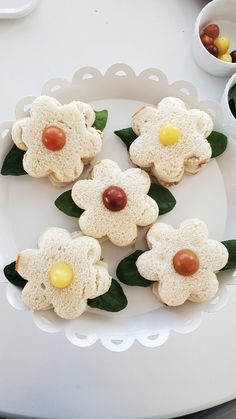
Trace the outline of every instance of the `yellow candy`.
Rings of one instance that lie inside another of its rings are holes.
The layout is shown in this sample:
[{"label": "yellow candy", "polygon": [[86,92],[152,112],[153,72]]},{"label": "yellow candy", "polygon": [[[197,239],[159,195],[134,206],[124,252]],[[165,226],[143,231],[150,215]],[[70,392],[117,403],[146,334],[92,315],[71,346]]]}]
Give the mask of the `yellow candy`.
[{"label": "yellow candy", "polygon": [[231,63],[232,63],[232,58],[230,54],[224,54],[220,56],[219,55],[219,59],[226,62]]},{"label": "yellow candy", "polygon": [[64,288],[68,287],[71,283],[74,275],[72,267],[68,264],[64,263],[58,263],[54,265],[53,265],[49,273],[49,278],[51,283],[54,287],[63,289]]},{"label": "yellow candy", "polygon": [[175,144],[180,140],[181,136],[181,132],[177,126],[171,124],[167,124],[160,129],[159,138],[160,136],[160,141],[163,145],[168,146],[174,145]]},{"label": "yellow candy", "polygon": [[218,55],[220,56],[226,53],[227,52],[230,45],[230,40],[228,38],[224,37],[218,37],[214,42],[214,43],[218,49]]}]

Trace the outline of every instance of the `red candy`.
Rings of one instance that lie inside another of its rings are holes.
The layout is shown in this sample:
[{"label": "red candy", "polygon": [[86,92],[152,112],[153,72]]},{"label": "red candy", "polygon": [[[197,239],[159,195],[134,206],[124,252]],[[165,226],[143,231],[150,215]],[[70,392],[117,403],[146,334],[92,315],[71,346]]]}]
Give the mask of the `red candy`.
[{"label": "red candy", "polygon": [[198,257],[192,250],[188,249],[182,249],[176,253],[173,259],[173,263],[175,271],[181,275],[186,276],[190,276],[197,272],[199,268],[199,261]]},{"label": "red candy", "polygon": [[235,63],[236,63],[236,50],[235,50],[230,53],[230,54],[232,58],[232,62]]},{"label": "red candy", "polygon": [[121,188],[117,186],[111,186],[105,190],[102,196],[105,207],[111,211],[119,211],[125,208],[125,207],[127,203],[127,196],[124,190]]},{"label": "red candy", "polygon": [[214,45],[210,45],[206,46],[207,51],[211,54],[216,57],[218,57],[218,48]]},{"label": "red candy", "polygon": [[65,133],[61,128],[52,125],[45,128],[42,135],[42,141],[45,147],[49,150],[53,151],[57,151],[61,150],[64,146],[66,142],[66,138]]}]

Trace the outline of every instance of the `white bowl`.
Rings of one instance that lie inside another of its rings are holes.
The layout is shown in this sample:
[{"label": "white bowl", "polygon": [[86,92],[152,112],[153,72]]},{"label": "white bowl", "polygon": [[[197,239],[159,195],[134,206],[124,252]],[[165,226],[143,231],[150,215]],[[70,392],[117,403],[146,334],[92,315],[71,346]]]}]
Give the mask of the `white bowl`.
[{"label": "white bowl", "polygon": [[225,125],[227,125],[226,130],[226,131],[234,137],[236,137],[236,119],[233,115],[230,109],[228,101],[228,97],[230,89],[235,85],[236,85],[236,73],[233,74],[233,75],[228,81],[224,90],[221,101],[222,107],[224,111],[224,117]]},{"label": "white bowl", "polygon": [[204,7],[198,16],[195,25],[193,39],[193,55],[197,64],[204,70],[209,73],[216,76],[223,76],[225,77],[230,76],[236,72],[236,63],[227,63],[215,57],[206,50],[200,39],[200,31],[210,23],[216,23],[220,28],[220,35],[228,37],[230,40],[230,45],[229,52],[236,49],[236,0],[213,0]]}]

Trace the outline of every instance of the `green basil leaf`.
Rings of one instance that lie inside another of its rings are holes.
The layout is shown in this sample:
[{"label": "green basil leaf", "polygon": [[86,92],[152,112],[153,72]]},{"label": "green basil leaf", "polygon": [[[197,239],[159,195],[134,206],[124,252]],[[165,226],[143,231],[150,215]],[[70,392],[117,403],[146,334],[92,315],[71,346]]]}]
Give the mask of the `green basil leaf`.
[{"label": "green basil leaf", "polygon": [[222,243],[227,249],[229,254],[229,258],[227,264],[221,269],[222,271],[232,269],[236,269],[236,240],[229,240],[225,241],[222,241]]},{"label": "green basil leaf", "polygon": [[132,143],[137,137],[137,136],[133,130],[131,129],[133,128],[125,128],[120,130],[114,131],[115,136],[116,135],[123,141],[129,151],[129,148]]},{"label": "green basil leaf", "polygon": [[236,83],[230,90],[228,96],[228,101],[230,109],[234,117],[236,118]]},{"label": "green basil leaf", "polygon": [[58,209],[67,215],[70,216],[78,218],[80,217],[84,210],[80,208],[76,205],[72,199],[71,194],[71,190],[69,190],[63,193],[56,199],[55,204]]},{"label": "green basil leaf", "polygon": [[236,83],[230,90],[228,96],[228,101],[230,109],[235,119],[236,117]]},{"label": "green basil leaf", "polygon": [[210,144],[212,149],[212,154],[211,158],[214,158],[218,156],[224,152],[226,150],[227,146],[227,136],[219,132],[213,131],[212,132],[207,138],[207,140]]},{"label": "green basil leaf", "polygon": [[234,85],[233,85],[229,91],[228,95],[228,99],[233,99],[235,103],[236,106],[236,84]]},{"label": "green basil leaf", "polygon": [[90,307],[112,312],[117,312],[122,310],[127,306],[128,302],[123,290],[119,283],[116,280],[112,279],[112,282],[109,290],[104,294],[100,296],[93,299],[89,299],[87,303]]},{"label": "green basil leaf", "polygon": [[147,280],[140,275],[137,269],[136,262],[138,258],[144,251],[140,250],[136,250],[135,252],[131,254],[127,257],[120,261],[120,262],[117,267],[116,274],[118,279],[123,283],[127,285],[134,286],[149,287],[152,283],[152,281]]},{"label": "green basil leaf", "polygon": [[234,118],[236,118],[236,102],[232,99],[230,99],[228,103],[229,103],[229,107],[231,111],[232,115],[233,113]]},{"label": "green basil leaf", "polygon": [[18,287],[22,289],[23,289],[27,282],[24,278],[21,277],[15,269],[16,261],[15,261],[5,266],[5,267],[3,271],[6,278],[9,282]]},{"label": "green basil leaf", "polygon": [[5,176],[11,175],[14,176],[19,176],[28,174],[24,171],[23,165],[23,157],[25,153],[25,151],[21,150],[14,145],[12,147],[6,156],[3,163],[1,170],[1,174]]},{"label": "green basil leaf", "polygon": [[159,207],[159,215],[162,215],[169,212],[170,211],[175,207],[176,203],[176,201],[174,197],[168,189],[159,184],[155,183],[151,183],[151,186],[149,190],[148,195],[155,200]]},{"label": "green basil leaf", "polygon": [[103,131],[107,123],[108,116],[108,112],[107,110],[103,110],[101,111],[95,111],[95,116],[96,114],[95,120],[93,126],[95,128],[98,130]]}]

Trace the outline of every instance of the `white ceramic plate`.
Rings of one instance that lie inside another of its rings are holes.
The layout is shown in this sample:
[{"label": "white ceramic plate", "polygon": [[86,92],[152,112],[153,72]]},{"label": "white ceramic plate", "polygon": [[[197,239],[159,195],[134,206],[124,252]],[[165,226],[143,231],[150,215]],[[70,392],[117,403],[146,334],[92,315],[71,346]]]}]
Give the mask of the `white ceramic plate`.
[{"label": "white ceramic plate", "polygon": [[[121,351],[128,349],[133,343],[135,339],[147,347],[157,347],[166,341],[171,330],[186,334],[199,326],[203,312],[217,311],[225,305],[228,298],[227,285],[232,284],[232,271],[219,274],[220,287],[217,297],[209,303],[197,304],[188,302],[179,308],[167,308],[158,303],[150,289],[144,288],[123,286],[129,302],[126,309],[118,313],[112,313],[90,309],[79,318],[71,321],[61,319],[52,311],[36,312],[32,314],[34,323],[41,329],[48,332],[64,331],[67,338],[74,344],[81,347],[90,346],[99,339],[107,349]],[[222,131],[223,115],[219,105],[211,101],[199,102],[196,90],[190,83],[179,81],[169,85],[166,76],[157,69],[147,69],[137,77],[130,67],[118,64],[109,68],[104,76],[94,68],[81,68],[74,76],[72,82],[61,79],[51,80],[44,85],[41,93],[57,97],[63,104],[75,99],[91,103],[96,110],[107,108],[109,112],[108,124],[105,129],[103,150],[96,160],[103,158],[110,158],[118,162],[123,169],[131,166],[126,148],[122,142],[114,135],[112,131],[130,126],[131,115],[144,104],[157,104],[164,96],[176,96],[182,98],[188,106],[209,111],[214,120],[214,128]],[[36,180],[28,176],[16,177],[6,177],[0,176],[0,262],[2,270],[7,263],[14,260],[18,251],[27,248],[36,247],[38,237],[46,227],[53,226],[65,227],[72,231],[79,229],[77,220],[61,213],[54,205],[55,200],[65,189],[53,187],[47,179]],[[208,223],[210,238],[223,239],[236,237],[236,228],[233,222],[233,218],[236,208],[236,202],[231,192],[231,184],[236,155],[234,142],[230,141],[227,151],[218,159],[212,159],[205,169],[195,176],[185,176],[181,183],[170,189],[177,201],[176,207],[169,213],[160,217],[159,221],[169,222],[175,226],[187,217],[197,217]],[[110,272],[115,278],[115,270],[119,261],[134,251],[133,247],[118,248],[107,242],[102,245],[104,258],[108,262]],[[0,151],[0,161],[2,162],[11,145],[10,128],[13,122],[7,122],[0,125],[0,133],[2,140]],[[7,288],[7,298],[12,306],[20,310],[27,310],[20,298],[20,290],[9,284]],[[16,118],[27,116],[33,97],[26,97],[16,105]],[[135,249],[145,248],[144,235],[147,231],[142,228]]]}]

